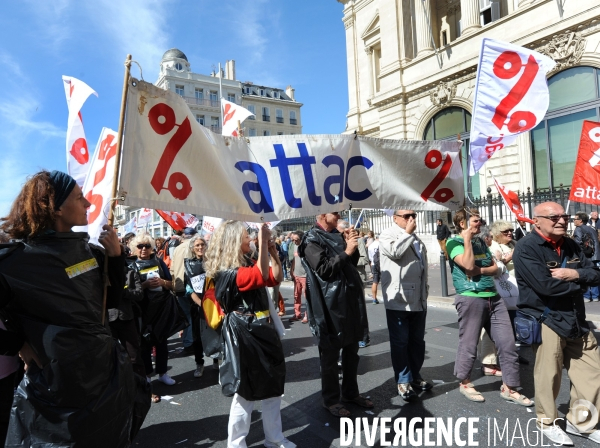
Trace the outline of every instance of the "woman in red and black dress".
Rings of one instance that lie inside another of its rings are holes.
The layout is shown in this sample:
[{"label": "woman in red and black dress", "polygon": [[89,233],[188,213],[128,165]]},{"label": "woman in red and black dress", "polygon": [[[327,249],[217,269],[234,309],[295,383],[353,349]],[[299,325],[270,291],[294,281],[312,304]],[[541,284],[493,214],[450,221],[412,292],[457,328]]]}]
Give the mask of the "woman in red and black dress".
[{"label": "woman in red and black dress", "polygon": [[[278,285],[283,279],[281,264],[274,242],[266,225],[261,228],[258,234],[258,259],[255,263],[246,255],[251,252],[250,241],[245,225],[239,221],[224,221],[212,236],[204,261],[206,276],[215,279],[215,294],[226,314],[222,327],[225,349],[223,363],[220,369],[220,382],[224,395],[233,397],[228,426],[228,447],[246,447],[245,439],[249,431],[254,401],[262,399],[262,418],[265,435],[265,446],[273,448],[292,448],[297,446],[283,436],[280,409],[285,379],[285,363],[281,342],[269,310],[269,297],[265,288]],[[269,255],[272,266],[269,268]]]}]

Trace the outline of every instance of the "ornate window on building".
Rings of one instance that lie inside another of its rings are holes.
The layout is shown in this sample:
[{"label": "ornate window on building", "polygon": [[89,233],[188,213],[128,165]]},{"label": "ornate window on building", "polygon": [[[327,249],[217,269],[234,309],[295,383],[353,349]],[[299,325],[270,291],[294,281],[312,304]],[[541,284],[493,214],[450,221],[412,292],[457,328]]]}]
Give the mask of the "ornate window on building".
[{"label": "ornate window on building", "polygon": [[467,157],[470,139],[471,115],[468,111],[460,107],[448,107],[439,112],[430,119],[425,129],[423,137],[424,140],[456,140],[459,133],[463,142],[461,154],[464,176],[465,191],[473,198],[481,196],[479,174],[471,177],[468,176],[467,161]]},{"label": "ornate window on building", "polygon": [[583,120],[599,121],[600,113],[600,70],[592,67],[582,66],[568,69],[558,73],[548,80],[550,95],[550,104],[547,114],[537,127],[530,132],[531,140],[534,177],[534,188],[538,190],[553,189],[571,185],[579,144]]}]

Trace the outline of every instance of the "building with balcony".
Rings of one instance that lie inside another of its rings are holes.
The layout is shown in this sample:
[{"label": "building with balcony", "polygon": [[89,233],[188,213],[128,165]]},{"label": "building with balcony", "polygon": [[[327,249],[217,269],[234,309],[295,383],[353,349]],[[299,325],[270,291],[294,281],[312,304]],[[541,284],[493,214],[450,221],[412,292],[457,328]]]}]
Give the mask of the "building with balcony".
[{"label": "building with balcony", "polygon": [[546,116],[536,128],[520,136],[515,144],[498,151],[477,175],[464,181],[471,197],[484,195],[489,185],[495,191],[488,169],[506,186],[515,191],[540,191],[555,190],[571,184],[583,120],[600,121],[600,3],[595,0],[338,0],[342,5],[346,39],[349,97],[346,132],[393,139],[440,140],[462,138],[464,156],[468,150],[476,71],[482,37],[488,37],[536,50],[554,59],[558,63],[553,72],[549,73],[550,105]]},{"label": "building with balcony", "polygon": [[301,103],[296,102],[294,89],[289,85],[285,90],[256,85],[251,82],[244,82],[242,85],[242,105],[255,114],[255,117],[250,117],[244,124],[247,136],[260,136],[294,134],[302,134],[302,129],[300,115]]},{"label": "building with balcony", "polygon": [[[241,82],[235,79],[235,60],[227,61],[220,73],[214,72],[209,75],[193,73],[186,55],[180,50],[174,48],[165,52],[161,60],[159,77],[155,85],[166,90],[170,90],[180,95],[187,103],[197,122],[217,133],[221,133],[221,107],[219,93],[220,85],[223,98],[231,102],[241,105],[254,113],[255,117],[248,118],[242,125],[246,136],[256,136],[298,134],[303,133],[299,114],[302,104],[296,101],[294,89],[290,86],[285,89],[256,85],[251,82]],[[154,211],[152,222],[144,226],[153,237],[172,235],[172,228]],[[115,209],[116,223],[119,227],[119,232],[123,234],[123,226],[134,216],[139,216],[140,209],[119,205]]]},{"label": "building with balcony", "polygon": [[173,91],[182,96],[199,123],[218,133],[221,133],[219,86],[221,81],[223,99],[244,106],[256,115],[243,122],[246,136],[298,134],[302,133],[300,118],[300,111],[302,104],[296,101],[294,89],[289,85],[285,90],[279,88],[257,85],[251,82],[236,81],[235,60],[228,60],[220,73],[214,71],[209,75],[193,73],[186,55],[178,49],[169,49],[162,57],[159,76],[155,85],[164,89]]}]

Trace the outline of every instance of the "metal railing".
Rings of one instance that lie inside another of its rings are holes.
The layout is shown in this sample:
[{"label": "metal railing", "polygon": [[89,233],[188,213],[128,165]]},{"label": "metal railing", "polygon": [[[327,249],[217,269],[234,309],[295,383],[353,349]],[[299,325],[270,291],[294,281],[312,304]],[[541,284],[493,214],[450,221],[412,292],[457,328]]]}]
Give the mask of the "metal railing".
[{"label": "metal railing", "polygon": [[293,125],[297,125],[297,119],[293,118],[290,118],[290,124]]},{"label": "metal railing", "polygon": [[[220,107],[220,101],[217,99],[209,99],[192,97],[182,96],[182,97],[188,104],[208,107],[212,107],[216,108]],[[240,103],[236,101],[235,104],[240,104]]]},{"label": "metal railing", "polygon": [[[474,199],[468,207],[478,209],[483,219],[490,225],[496,220],[503,219],[516,224],[516,217],[505,204],[500,194],[493,194],[489,186],[486,195],[480,198]],[[535,206],[548,201],[556,202],[566,209],[571,188],[561,185],[552,191],[548,189],[540,189],[533,192],[528,188],[526,192],[516,192],[522,205],[526,216],[532,217]],[[449,211],[417,211],[417,233],[424,234],[435,234],[437,225],[436,220],[440,219],[454,230],[452,219],[453,213]],[[392,217],[382,210],[365,210],[363,215],[362,228],[366,230],[371,230],[378,234],[393,223]],[[314,225],[315,217],[307,217],[283,221],[277,225],[282,231],[299,230],[308,230]],[[600,206],[571,201],[567,211],[571,216],[580,210],[589,215],[592,211],[600,212]],[[360,214],[361,209],[354,209],[341,212],[342,219],[349,220],[354,223]],[[573,230],[572,220],[569,224],[569,231]]]},{"label": "metal railing", "polygon": [[270,115],[262,115],[262,121],[269,122],[270,122]]},{"label": "metal railing", "polygon": [[284,123],[284,118],[282,117],[276,117],[276,122],[279,123]]}]

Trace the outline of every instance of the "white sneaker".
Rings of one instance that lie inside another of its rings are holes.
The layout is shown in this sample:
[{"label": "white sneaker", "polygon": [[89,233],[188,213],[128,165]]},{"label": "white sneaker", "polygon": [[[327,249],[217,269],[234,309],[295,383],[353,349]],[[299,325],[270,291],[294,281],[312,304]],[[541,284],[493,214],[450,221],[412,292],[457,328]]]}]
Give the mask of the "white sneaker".
[{"label": "white sneaker", "polygon": [[283,440],[277,443],[272,442],[265,440],[264,446],[268,448],[296,448],[297,445],[285,438]]},{"label": "white sneaker", "polygon": [[567,445],[572,446],[574,445],[571,439],[567,435],[560,427],[554,425],[552,426],[547,426],[540,430],[539,425],[537,429],[542,433],[542,437],[544,437],[558,445]]},{"label": "white sneaker", "polygon": [[566,432],[575,435],[588,439],[600,444],[600,430],[595,430],[594,432],[587,434],[589,433],[582,433],[573,425],[567,420],[566,421]]},{"label": "white sneaker", "polygon": [[199,378],[202,377],[204,369],[204,365],[202,364],[197,364],[196,370],[194,371],[193,375],[195,378]]},{"label": "white sneaker", "polygon": [[166,385],[170,386],[175,384],[176,382],[176,381],[172,379],[169,375],[165,373],[166,374],[160,375],[159,374],[158,381],[162,382]]}]

